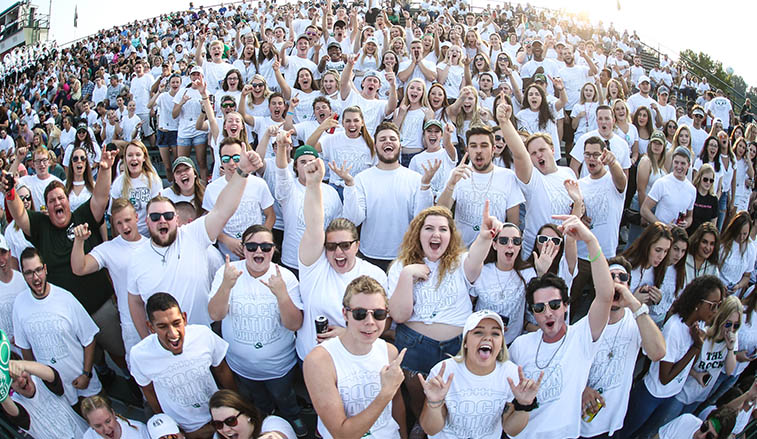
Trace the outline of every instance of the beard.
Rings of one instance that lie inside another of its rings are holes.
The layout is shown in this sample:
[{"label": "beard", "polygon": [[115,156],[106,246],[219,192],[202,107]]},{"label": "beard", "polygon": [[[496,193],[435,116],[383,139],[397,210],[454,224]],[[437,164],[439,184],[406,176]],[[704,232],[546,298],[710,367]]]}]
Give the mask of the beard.
[{"label": "beard", "polygon": [[390,155],[382,155],[381,153],[377,153],[378,160],[383,163],[387,164],[391,164],[395,163],[399,161],[400,153],[401,152],[399,148],[398,148],[394,154]]},{"label": "beard", "polygon": [[156,245],[163,247],[167,247],[171,245],[175,241],[177,234],[177,229],[175,228],[169,231],[168,235],[164,240],[157,234],[151,236],[152,240],[154,241]]}]

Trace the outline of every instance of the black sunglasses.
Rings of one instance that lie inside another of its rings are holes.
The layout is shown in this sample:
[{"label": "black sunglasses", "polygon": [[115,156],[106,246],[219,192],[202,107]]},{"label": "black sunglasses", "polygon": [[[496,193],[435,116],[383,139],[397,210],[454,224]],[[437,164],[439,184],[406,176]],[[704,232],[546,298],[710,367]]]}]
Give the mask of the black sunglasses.
[{"label": "black sunglasses", "polygon": [[707,183],[712,183],[714,182],[714,178],[702,177],[702,180]]},{"label": "black sunglasses", "polygon": [[614,273],[610,272],[611,276],[613,280],[618,280],[621,282],[628,282],[629,278],[629,274],[621,272],[619,273]]},{"label": "black sunglasses", "polygon": [[514,246],[520,246],[522,243],[522,238],[518,237],[513,237],[501,236],[497,238],[497,242],[502,245],[508,245],[511,240]]},{"label": "black sunglasses", "polygon": [[224,427],[224,425],[231,427],[238,426],[238,418],[243,412],[239,412],[237,415],[228,417],[222,421],[214,420],[211,421],[212,426],[217,430],[222,430]]},{"label": "black sunglasses", "polygon": [[532,312],[537,314],[541,313],[545,311],[547,305],[549,305],[550,309],[554,311],[559,309],[562,306],[563,302],[561,299],[554,299],[544,303],[535,303],[531,305]]},{"label": "black sunglasses", "polygon": [[259,248],[265,253],[269,252],[273,249],[274,245],[273,243],[263,243],[251,242],[247,242],[243,244],[248,252],[255,252]]},{"label": "black sunglasses", "polygon": [[222,108],[235,108],[236,106],[236,104],[232,103],[226,103],[221,105]]},{"label": "black sunglasses", "polygon": [[495,141],[503,141],[504,139],[504,137],[500,135],[495,135],[494,137]]},{"label": "black sunglasses", "polygon": [[235,163],[239,163],[241,156],[240,154],[236,154],[234,155],[225,155],[221,156],[221,162],[225,164],[229,163],[232,159]]},{"label": "black sunglasses", "polygon": [[161,216],[167,221],[168,221],[172,220],[175,216],[175,212],[171,211],[167,211],[169,212],[154,212],[149,214],[149,217],[151,221],[156,222],[160,220]]},{"label": "black sunglasses", "polygon": [[378,321],[385,320],[388,316],[388,309],[375,309],[371,310],[363,308],[353,308],[345,307],[345,311],[351,312],[354,319],[360,321],[365,319],[369,313],[372,314],[374,319]]},{"label": "black sunglasses", "polygon": [[739,329],[741,325],[740,323],[735,323],[728,321],[727,320],[724,324],[725,329],[729,329],[733,328],[734,330],[735,331],[740,330]]},{"label": "black sunglasses", "polygon": [[32,199],[31,195],[24,196],[20,195],[19,194],[20,199],[24,202],[31,201]]},{"label": "black sunglasses", "polygon": [[250,85],[254,88],[260,88],[265,86],[265,84],[263,83],[253,83]]},{"label": "black sunglasses", "polygon": [[705,438],[706,439],[715,439],[715,435],[714,435],[709,431],[710,427],[710,421],[708,420],[701,424],[700,429],[699,429],[701,433],[706,433]]},{"label": "black sunglasses", "polygon": [[557,246],[561,245],[562,241],[562,238],[556,237],[551,237],[544,235],[538,235],[537,238],[537,242],[540,244],[544,244],[548,241],[550,240]]},{"label": "black sunglasses", "polygon": [[326,251],[335,251],[338,246],[342,251],[346,251],[350,249],[350,247],[358,240],[352,240],[350,241],[346,241],[334,243],[335,242],[326,242],[324,245]]},{"label": "black sunglasses", "polygon": [[86,157],[78,156],[72,156],[71,159],[71,161],[75,163],[78,162],[82,162],[86,161],[87,158]]}]

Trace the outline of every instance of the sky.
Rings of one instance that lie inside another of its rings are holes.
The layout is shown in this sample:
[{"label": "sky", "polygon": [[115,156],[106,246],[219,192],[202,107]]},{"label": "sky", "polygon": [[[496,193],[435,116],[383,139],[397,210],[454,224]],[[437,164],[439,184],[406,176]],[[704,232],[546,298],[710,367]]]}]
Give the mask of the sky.
[{"label": "sky", "polygon": [[[757,5],[744,6],[753,2],[745,1],[722,0],[718,2],[706,2],[699,0],[620,0],[621,10],[617,10],[617,0],[530,0],[530,4],[557,9],[569,6],[571,12],[586,12],[591,19],[614,23],[616,29],[636,30],[643,42],[675,57],[681,49],[689,48],[707,53],[716,60],[722,61],[724,68],[732,67],[735,74],[741,75],[749,85],[757,86],[757,63],[751,53],[744,50],[754,38],[751,19],[757,11]],[[179,10],[188,7],[189,2],[185,0],[135,0],[119,1],[97,0],[52,0],[52,13],[51,36],[61,44],[94,33],[99,30],[139,19],[149,18],[167,12]],[[32,0],[44,11],[48,10],[49,0]],[[73,28],[74,9],[78,6],[79,28]],[[220,0],[196,0],[193,4],[217,4]],[[10,5],[13,0],[0,0],[0,10]],[[490,2],[483,0],[472,0],[474,6],[483,6]]]}]

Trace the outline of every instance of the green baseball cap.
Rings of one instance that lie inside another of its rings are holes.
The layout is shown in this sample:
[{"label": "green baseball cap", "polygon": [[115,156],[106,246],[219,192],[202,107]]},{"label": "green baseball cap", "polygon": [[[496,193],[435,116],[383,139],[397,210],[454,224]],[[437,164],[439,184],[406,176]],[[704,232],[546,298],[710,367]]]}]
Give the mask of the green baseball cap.
[{"label": "green baseball cap", "polygon": [[314,147],[305,144],[301,146],[296,149],[293,157],[295,161],[301,156],[305,155],[309,155],[318,158],[319,156],[318,151]]},{"label": "green baseball cap", "polygon": [[197,169],[193,161],[188,157],[184,156],[180,156],[175,159],[172,165],[172,172],[175,172],[176,168],[180,165],[186,165],[193,169],[197,172]]}]

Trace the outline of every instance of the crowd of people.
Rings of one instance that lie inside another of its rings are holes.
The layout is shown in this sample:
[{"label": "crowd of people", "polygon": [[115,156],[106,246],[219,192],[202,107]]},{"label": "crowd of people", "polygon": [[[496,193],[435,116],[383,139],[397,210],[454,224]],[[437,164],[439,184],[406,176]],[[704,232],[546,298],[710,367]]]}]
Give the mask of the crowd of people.
[{"label": "crowd of people", "polygon": [[[757,202],[753,191],[757,156],[757,128],[749,101],[737,113],[727,95],[666,58],[648,72],[642,65],[640,38],[552,11],[505,4],[473,12],[465,2],[425,0],[419,5],[321,1],[284,4],[264,1],[182,11],[105,30],[63,49],[52,45],[29,51],[0,71],[0,150],[5,232],[0,237],[0,330],[6,334],[11,357],[0,380],[1,415],[34,438],[391,438],[727,438],[749,430],[757,394],[753,361],[757,358],[757,275]],[[127,377],[147,423],[121,416],[108,398],[117,376]],[[305,421],[310,408],[318,415],[315,429]]]}]

